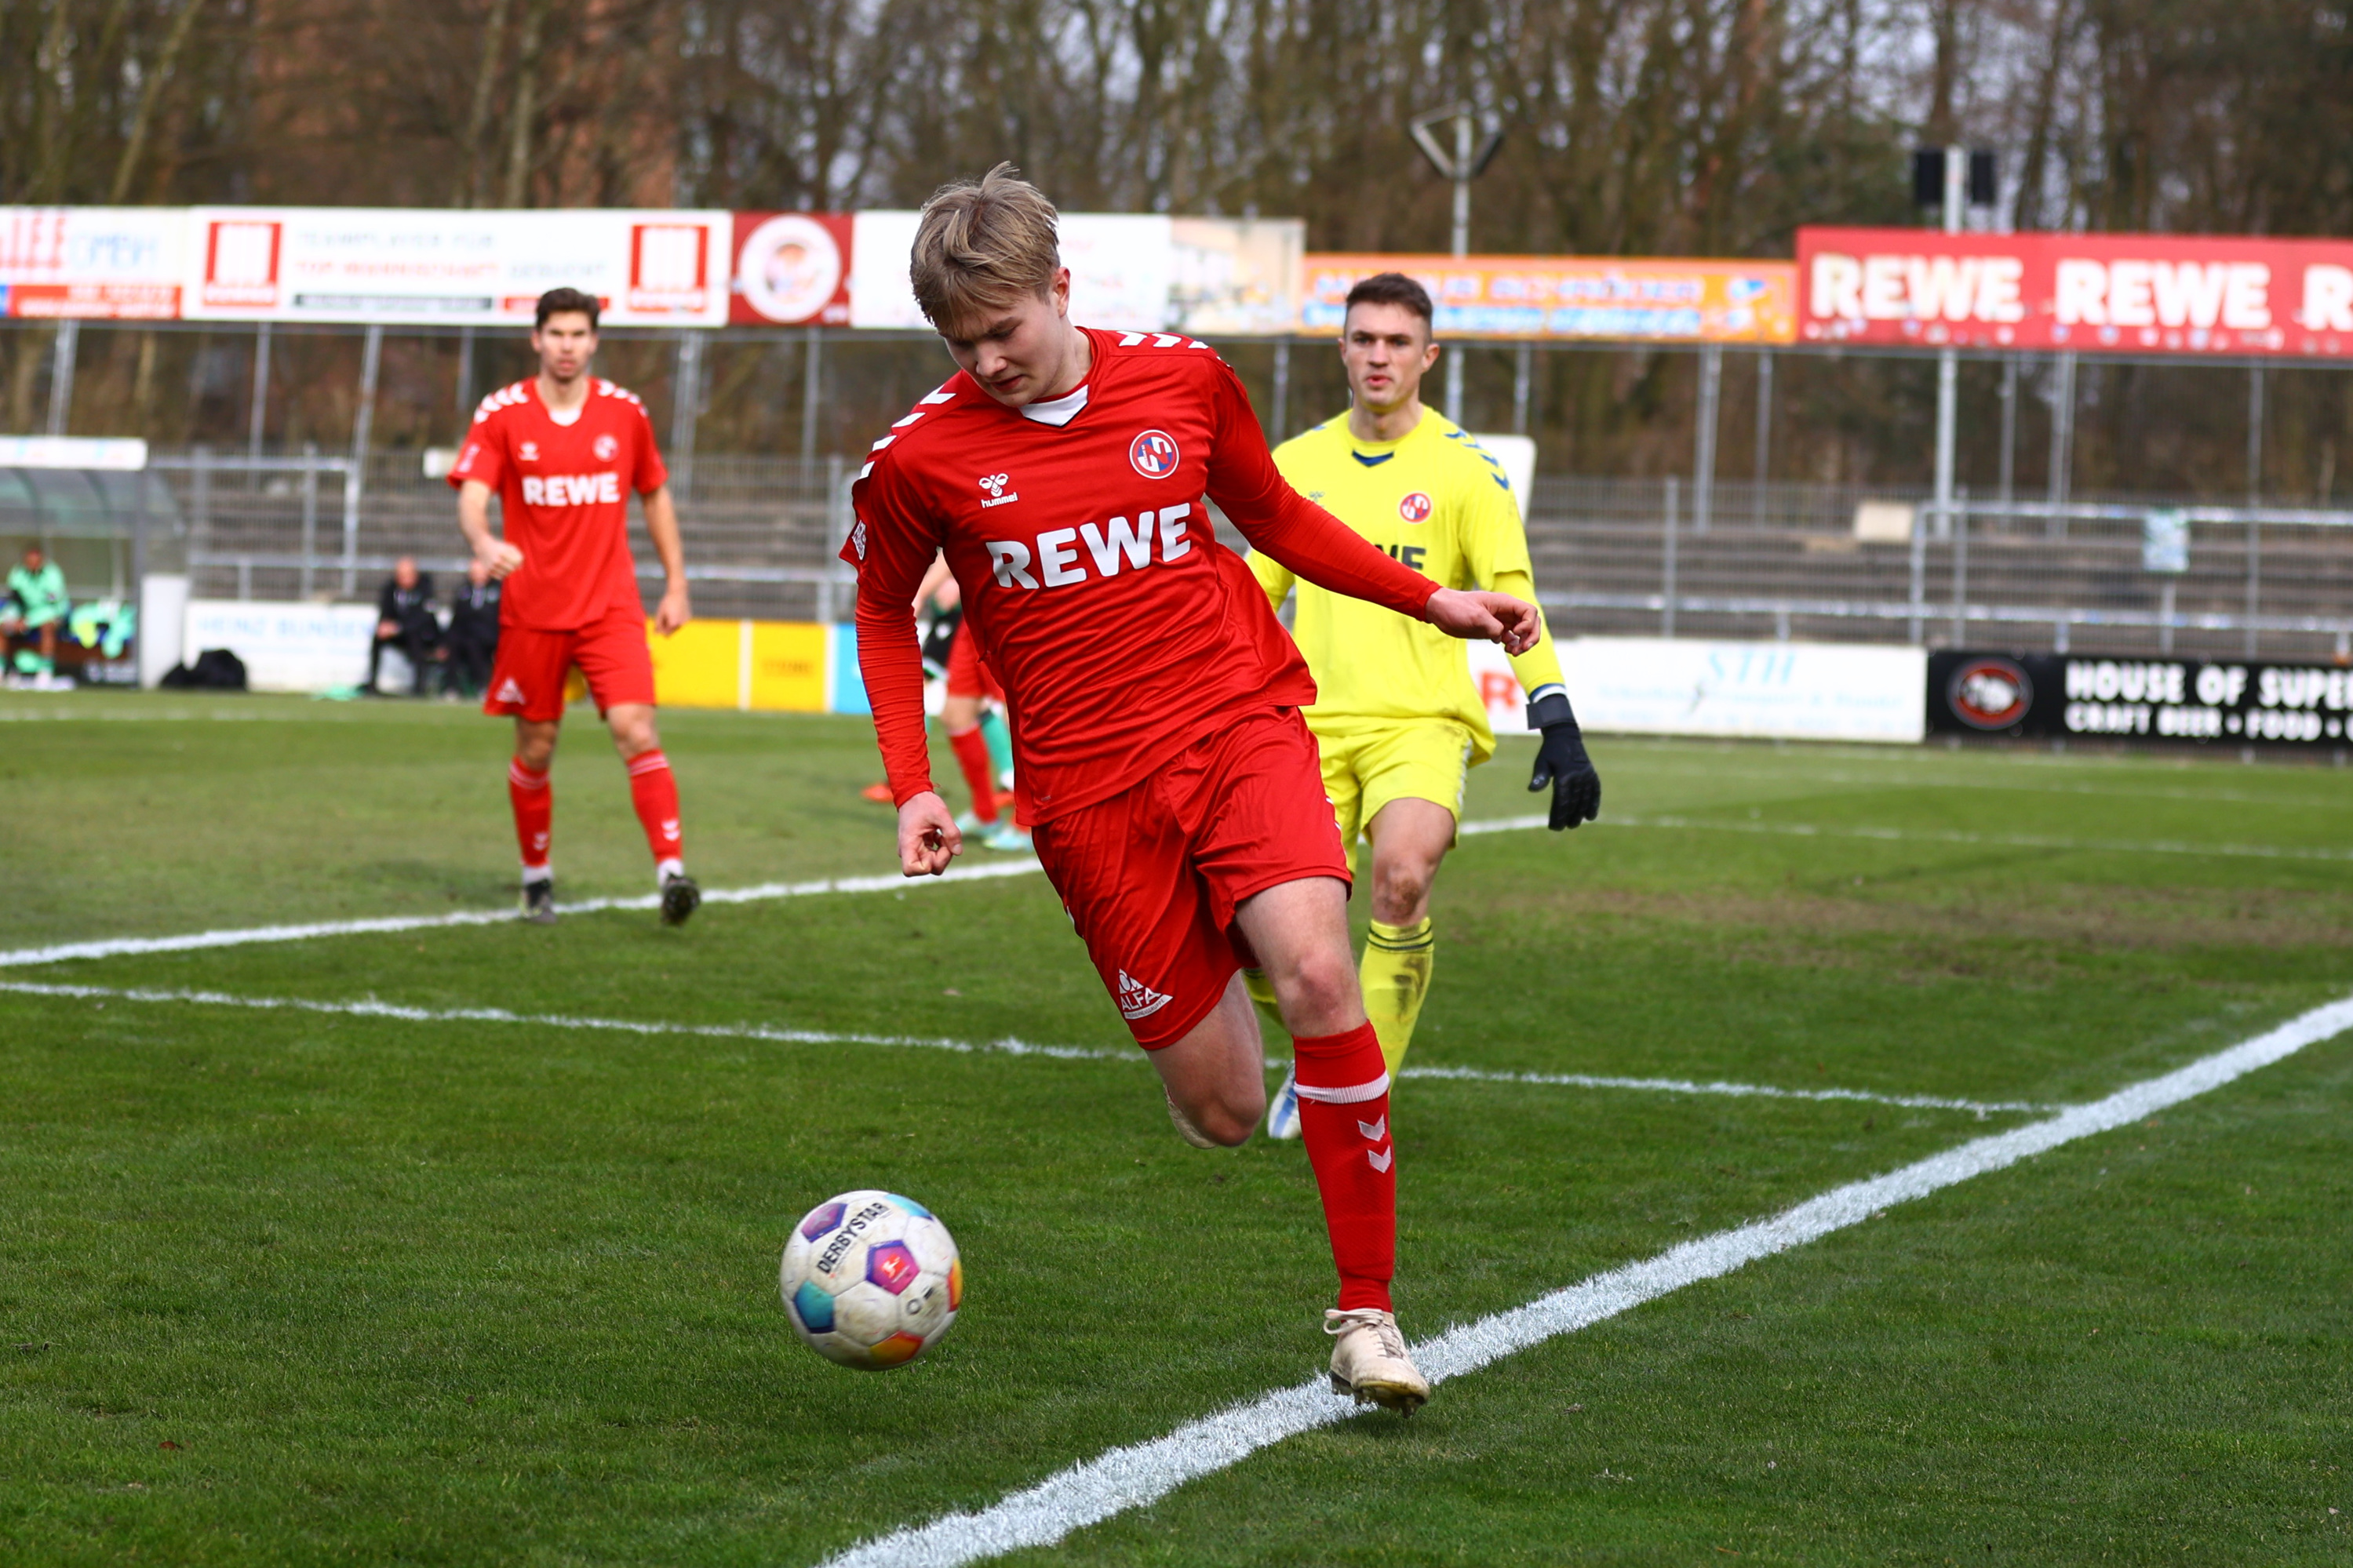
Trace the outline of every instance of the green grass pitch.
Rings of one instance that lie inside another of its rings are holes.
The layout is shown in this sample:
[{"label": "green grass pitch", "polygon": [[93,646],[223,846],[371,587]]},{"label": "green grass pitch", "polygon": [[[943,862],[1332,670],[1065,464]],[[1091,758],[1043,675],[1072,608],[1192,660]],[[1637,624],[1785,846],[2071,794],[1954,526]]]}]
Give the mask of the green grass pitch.
[{"label": "green grass pitch", "polygon": [[[1103,1047],[1100,1060],[0,993],[0,1562],[809,1564],[1316,1373],[1331,1268],[1300,1146],[1184,1147],[1043,879],[1020,879],[709,907],[682,932],[639,910],[0,968],[0,982],[131,988]],[[2126,1131],[2087,1139],[1451,1381],[1412,1422],[1370,1414],[1282,1443],[1015,1563],[1292,1564],[2334,1563],[2353,1554],[2353,1038],[2338,1038]],[[1413,1065],[1677,1079],[2052,1105],[2083,1101],[2184,1064],[2353,988],[2353,773],[2211,760],[1600,741],[1606,821],[1576,833],[1468,837],[1440,877],[1438,971]],[[456,708],[221,697],[0,698],[5,848],[0,946],[499,907],[512,899],[501,727]],[[1419,1078],[1399,1088],[1401,1317],[1423,1337],[2031,1115]],[[711,888],[890,870],[890,816],[856,795],[879,768],[860,721],[667,713],[692,864]],[[775,1291],[777,1253],[804,1208],[866,1184],[915,1194],[955,1229],[969,1279],[962,1320],[930,1358],[888,1375],[839,1370],[797,1345]],[[556,868],[568,899],[651,890],[621,773],[592,724],[576,721],[556,766]],[[1525,742],[1510,742],[1471,788],[1472,819],[1526,813]]]}]

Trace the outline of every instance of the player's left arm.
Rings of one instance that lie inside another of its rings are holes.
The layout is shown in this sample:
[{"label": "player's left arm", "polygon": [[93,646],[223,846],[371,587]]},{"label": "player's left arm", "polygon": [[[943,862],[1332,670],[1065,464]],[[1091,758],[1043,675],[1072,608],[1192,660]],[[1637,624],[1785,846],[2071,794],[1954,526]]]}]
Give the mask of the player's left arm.
[{"label": "player's left arm", "polygon": [[1541,620],[1534,605],[1496,592],[1433,588],[1429,579],[1387,556],[1347,525],[1294,490],[1276,468],[1240,381],[1221,361],[1216,364],[1216,426],[1209,460],[1208,492],[1251,543],[1306,582],[1423,620],[1454,637],[1497,641],[1510,653],[1524,651],[1538,635]]},{"label": "player's left arm", "polygon": [[[1554,831],[1571,829],[1598,816],[1602,784],[1586,749],[1566,690],[1555,640],[1546,632],[1525,650],[1511,655],[1514,673],[1528,696],[1525,722],[1541,740],[1529,786],[1530,792],[1553,791],[1547,826]],[[1488,583],[1494,590],[1534,603],[1536,593],[1520,512],[1509,491],[1482,474],[1475,479],[1462,521],[1464,562],[1475,579]]]},{"label": "player's left arm", "polygon": [[665,574],[665,588],[656,614],[656,627],[663,637],[671,636],[691,618],[691,602],[675,504],[665,481],[642,497],[648,531]]}]

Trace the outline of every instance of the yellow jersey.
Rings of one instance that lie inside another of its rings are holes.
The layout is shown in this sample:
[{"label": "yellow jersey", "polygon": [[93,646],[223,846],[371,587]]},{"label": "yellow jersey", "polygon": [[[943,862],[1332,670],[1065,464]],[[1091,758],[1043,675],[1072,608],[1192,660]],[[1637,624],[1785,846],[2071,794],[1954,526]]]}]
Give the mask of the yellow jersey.
[{"label": "yellow jersey", "polygon": [[[1276,447],[1274,460],[1286,480],[1400,563],[1450,589],[1486,588],[1534,601],[1533,575],[1519,507],[1502,466],[1456,425],[1430,408],[1413,430],[1393,442],[1363,442],[1352,437],[1345,413]],[[1492,756],[1494,739],[1461,640],[1395,612],[1302,582],[1270,556],[1254,552],[1248,563],[1276,608],[1295,589],[1299,596],[1293,632],[1318,686],[1318,700],[1304,712],[1318,733],[1349,734],[1406,719],[1447,718],[1460,721],[1473,735],[1474,763]],[[1522,685],[1531,695],[1562,679],[1549,629],[1540,641],[1512,662]]]}]

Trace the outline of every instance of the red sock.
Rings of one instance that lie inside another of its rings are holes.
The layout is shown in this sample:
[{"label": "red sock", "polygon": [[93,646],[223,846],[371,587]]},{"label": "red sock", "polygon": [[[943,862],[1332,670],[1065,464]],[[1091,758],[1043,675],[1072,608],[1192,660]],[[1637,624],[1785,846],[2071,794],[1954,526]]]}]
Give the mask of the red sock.
[{"label": "red sock", "polygon": [[986,738],[980,727],[976,725],[960,732],[951,732],[948,738],[970,792],[976,817],[984,824],[994,824],[997,816],[997,795]]},{"label": "red sock", "polygon": [[522,865],[529,879],[547,874],[552,826],[552,787],[547,771],[533,771],[518,759],[511,762],[509,775],[510,795]]},{"label": "red sock", "polygon": [[1303,1137],[1317,1178],[1340,1283],[1340,1309],[1391,1308],[1389,1287],[1395,1267],[1395,1151],[1388,1122],[1389,1080],[1377,1036],[1369,1022],[1344,1034],[1293,1038]]},{"label": "red sock", "polygon": [[672,773],[663,752],[657,749],[642,752],[627,761],[634,807],[643,828],[656,863],[683,859],[678,797]]}]

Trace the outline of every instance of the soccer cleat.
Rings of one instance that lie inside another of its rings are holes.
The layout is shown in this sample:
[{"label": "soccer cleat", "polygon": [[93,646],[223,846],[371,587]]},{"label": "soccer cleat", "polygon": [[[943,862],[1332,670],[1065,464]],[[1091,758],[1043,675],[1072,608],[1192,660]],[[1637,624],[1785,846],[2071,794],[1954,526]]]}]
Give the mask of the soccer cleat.
[{"label": "soccer cleat", "polygon": [[1182,1139],[1196,1149],[1213,1150],[1222,1147],[1200,1131],[1183,1112],[1164,1087],[1164,1094],[1171,1121]]},{"label": "soccer cleat", "polygon": [[553,893],[553,878],[542,878],[523,883],[523,919],[532,923],[545,925],[556,923],[558,918]]},{"label": "soccer cleat", "polygon": [[1302,1124],[1294,1070],[1287,1074],[1283,1083],[1273,1098],[1268,1112],[1267,1130],[1269,1137],[1278,1140],[1296,1140],[1302,1136]]},{"label": "soccer cleat", "polygon": [[1029,830],[1008,820],[1001,822],[984,835],[982,842],[987,848],[997,852],[1026,854],[1034,853],[1032,836]]},{"label": "soccer cleat", "polygon": [[663,878],[660,893],[660,917],[663,924],[674,927],[683,925],[695,911],[701,901],[700,887],[691,876],[679,871]]},{"label": "soccer cleat", "polygon": [[1327,1310],[1324,1329],[1337,1339],[1331,1362],[1330,1381],[1335,1392],[1352,1396],[1357,1404],[1371,1403],[1409,1415],[1430,1398],[1430,1385],[1413,1363],[1391,1312],[1374,1308],[1349,1310]]},{"label": "soccer cleat", "polygon": [[957,815],[955,820],[959,832],[967,837],[976,837],[997,831],[1002,819],[994,819],[985,822],[970,807]]}]

